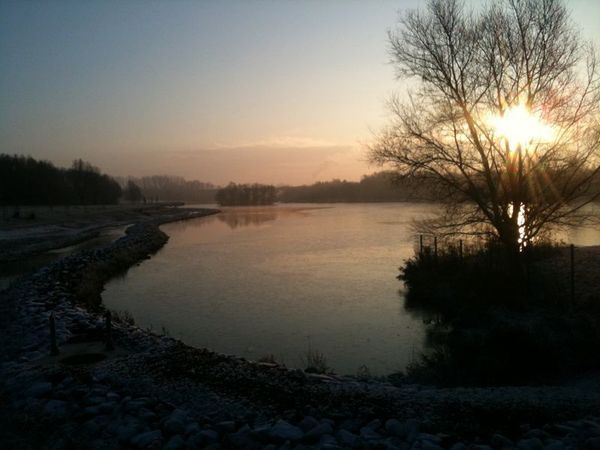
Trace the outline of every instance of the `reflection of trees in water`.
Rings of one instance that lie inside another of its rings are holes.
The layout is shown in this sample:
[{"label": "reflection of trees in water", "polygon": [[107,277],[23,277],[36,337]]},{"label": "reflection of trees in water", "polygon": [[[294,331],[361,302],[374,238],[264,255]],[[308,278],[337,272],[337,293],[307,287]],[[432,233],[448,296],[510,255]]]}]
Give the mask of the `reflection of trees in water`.
[{"label": "reflection of trees in water", "polygon": [[244,208],[235,207],[230,209],[226,208],[221,213],[196,219],[172,223],[168,224],[168,229],[172,230],[183,231],[189,228],[193,228],[205,226],[216,221],[226,224],[232,230],[242,227],[255,226],[259,226],[283,217],[291,216],[295,216],[299,217],[308,215],[305,210],[324,208],[280,208],[268,207],[256,208],[254,207]]},{"label": "reflection of trees in water", "polygon": [[277,211],[261,211],[259,212],[225,212],[216,216],[218,220],[224,223],[232,229],[235,229],[239,227],[259,226],[269,221],[277,219],[279,215]]}]

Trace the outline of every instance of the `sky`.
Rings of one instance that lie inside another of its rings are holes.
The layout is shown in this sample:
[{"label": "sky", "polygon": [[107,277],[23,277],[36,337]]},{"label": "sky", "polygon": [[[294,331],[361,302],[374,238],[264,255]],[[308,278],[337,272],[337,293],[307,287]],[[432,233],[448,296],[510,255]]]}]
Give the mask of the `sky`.
[{"label": "sky", "polygon": [[[405,91],[406,81],[395,79],[389,60],[386,32],[395,25],[400,10],[422,6],[420,0],[342,0],[110,1],[0,1],[0,152],[30,155],[65,167],[79,157],[116,176],[177,175],[223,185],[229,181],[301,184],[336,178],[354,180],[377,169],[366,162],[366,144],[387,119],[385,101],[392,93]],[[566,0],[584,38],[600,43],[600,0]]]}]

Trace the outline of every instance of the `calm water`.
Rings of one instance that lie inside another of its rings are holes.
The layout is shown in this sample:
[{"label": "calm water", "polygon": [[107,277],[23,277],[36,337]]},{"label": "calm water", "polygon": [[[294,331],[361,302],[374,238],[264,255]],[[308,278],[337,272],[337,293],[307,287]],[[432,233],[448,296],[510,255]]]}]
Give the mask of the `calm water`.
[{"label": "calm water", "polygon": [[[353,374],[363,364],[374,374],[384,374],[405,368],[423,349],[424,327],[420,320],[411,316],[403,310],[402,283],[397,280],[398,268],[414,252],[414,236],[410,226],[412,220],[430,214],[433,210],[431,205],[411,204],[337,204],[324,207],[294,205],[260,208],[231,208],[215,216],[161,226],[170,237],[169,243],[153,258],[131,269],[124,277],[111,281],[103,294],[104,303],[111,309],[130,311],[138,325],[160,331],[164,326],[171,335],[191,345],[255,359],[271,353],[289,366],[303,367],[302,357],[309,348],[322,352],[335,372]],[[585,230],[568,238],[580,245],[600,244],[600,231]]]}]

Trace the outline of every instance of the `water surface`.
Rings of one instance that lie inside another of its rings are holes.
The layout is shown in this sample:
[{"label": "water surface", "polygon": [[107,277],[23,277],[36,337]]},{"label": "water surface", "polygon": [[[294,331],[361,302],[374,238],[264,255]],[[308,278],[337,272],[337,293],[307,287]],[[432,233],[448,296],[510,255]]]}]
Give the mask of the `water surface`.
[{"label": "water surface", "polygon": [[346,205],[335,204],[327,206],[291,205],[260,208],[231,208],[216,216],[165,225],[161,227],[170,237],[168,244],[153,258],[132,269],[122,278],[111,281],[102,296],[108,308],[131,311],[138,325],[160,331],[164,326],[171,335],[189,344],[254,359],[270,354],[290,366],[303,366],[302,357],[309,348],[322,352],[333,369],[340,373],[355,373],[361,365],[366,365],[373,374],[381,374],[403,369],[421,350],[424,336],[422,324],[404,312],[402,299],[398,292],[403,286],[395,277],[403,260],[412,255],[414,240],[409,226],[412,219],[430,213],[429,205],[368,204]]},{"label": "water surface", "polygon": [[[335,372],[352,374],[365,364],[372,374],[385,374],[404,369],[424,348],[424,324],[403,309],[403,285],[396,278],[399,266],[414,253],[415,241],[411,221],[434,213],[435,205],[395,203],[388,204],[289,205],[257,208],[229,208],[219,215],[161,226],[170,237],[168,244],[153,258],[131,269],[124,277],[111,281],[103,294],[104,303],[111,309],[130,311],[140,326],[160,332],[164,327],[171,335],[191,345],[255,359],[271,354],[289,366],[303,367],[302,357],[309,348],[323,353]],[[577,245],[600,244],[600,231],[595,228],[568,232],[564,239]]]}]

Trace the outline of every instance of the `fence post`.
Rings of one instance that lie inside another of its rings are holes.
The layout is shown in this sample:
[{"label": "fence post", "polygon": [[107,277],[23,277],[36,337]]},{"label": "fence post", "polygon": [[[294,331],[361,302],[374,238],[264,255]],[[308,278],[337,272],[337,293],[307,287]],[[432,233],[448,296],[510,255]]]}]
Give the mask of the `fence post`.
[{"label": "fence post", "polygon": [[53,311],[50,315],[49,319],[50,337],[50,352],[52,356],[55,356],[59,354],[59,350],[58,349],[56,336],[55,317]]},{"label": "fence post", "polygon": [[574,244],[571,244],[570,247],[570,295],[572,304],[574,302],[575,294],[575,279],[574,258]]},{"label": "fence post", "polygon": [[110,311],[107,311],[105,315],[106,335],[106,349],[109,350],[113,350],[114,348],[112,337],[112,315]]}]

